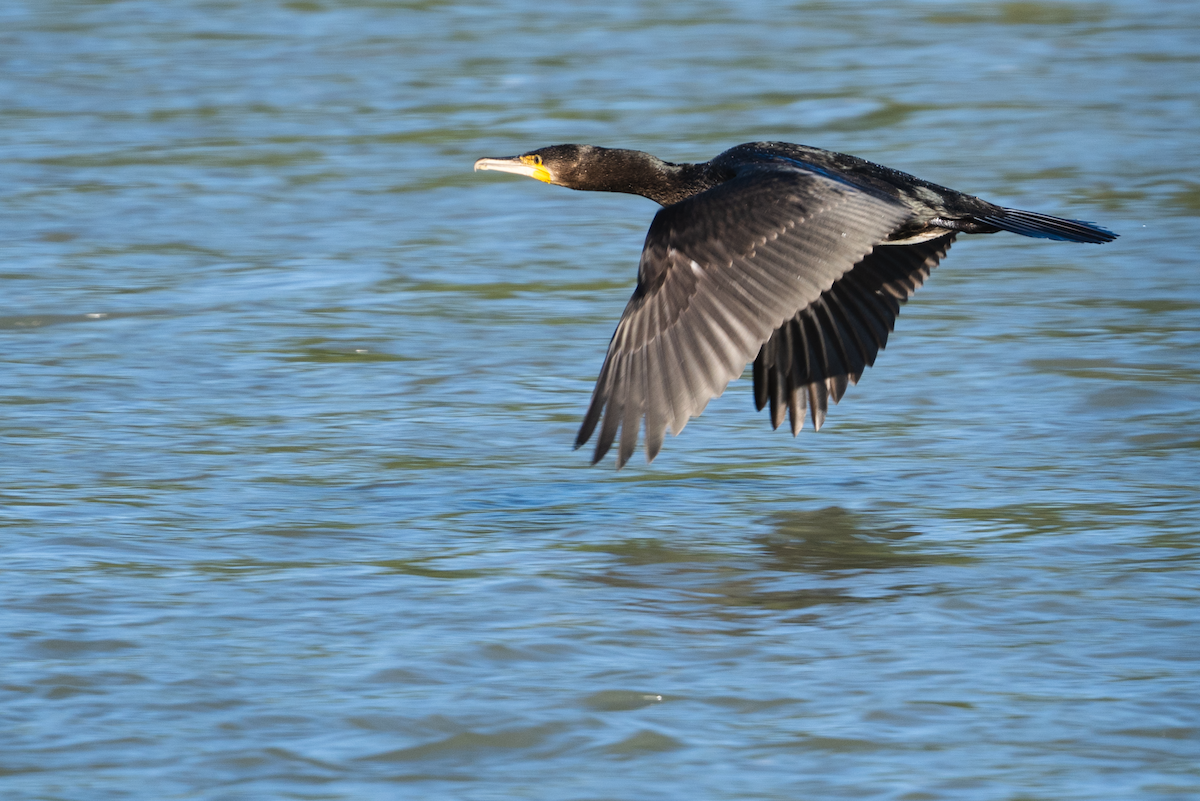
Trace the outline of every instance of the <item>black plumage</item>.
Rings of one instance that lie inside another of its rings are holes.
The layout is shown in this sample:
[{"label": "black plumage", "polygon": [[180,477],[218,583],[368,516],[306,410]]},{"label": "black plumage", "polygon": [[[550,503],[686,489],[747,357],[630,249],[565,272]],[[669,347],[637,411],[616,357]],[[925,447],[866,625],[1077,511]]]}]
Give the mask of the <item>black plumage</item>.
[{"label": "black plumage", "polygon": [[992,233],[1003,230],[1028,236],[1076,242],[1104,243],[1117,236],[1093,224],[1002,207],[855,157],[794,144],[765,142],[739,145],[702,164],[671,164],[643,152],[559,144],[507,159],[479,159],[474,168],[517,173],[574,189],[640,194],[664,205],[651,223],[639,265],[637,285],[612,338],[576,442],[579,448],[599,429],[593,464],[618,443],[617,468],[632,456],[644,420],[647,461],[658,455],[667,427],[676,434],[753,361],[754,395],[758,410],[769,404],[772,425],[777,428],[788,415],[794,435],[800,430],[806,408],[819,430],[831,400],[836,403],[883,349],[902,305],[931,273],[959,233]]}]

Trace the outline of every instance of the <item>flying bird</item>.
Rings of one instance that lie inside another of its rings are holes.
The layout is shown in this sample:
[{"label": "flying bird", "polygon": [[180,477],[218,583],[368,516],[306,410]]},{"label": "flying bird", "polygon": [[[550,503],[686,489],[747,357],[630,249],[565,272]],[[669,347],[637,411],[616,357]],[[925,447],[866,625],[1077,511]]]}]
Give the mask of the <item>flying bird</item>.
[{"label": "flying bird", "polygon": [[794,436],[802,429],[806,408],[819,431],[831,399],[836,404],[885,345],[901,305],[924,283],[958,234],[984,234],[1006,231],[1026,236],[1071,242],[1106,243],[1118,236],[1092,223],[1003,207],[853,156],[783,142],[756,142],[735,146],[706,163],[669,163],[641,151],[572,144],[544,147],[515,157],[478,159],[473,168],[513,173],[578,190],[631,193],[661,204],[646,236],[635,289],[612,338],[574,447],[579,448],[599,429],[592,462],[599,462],[617,441],[617,469],[633,455],[644,420],[646,461],[658,455],[668,426],[675,435],[752,362],[756,409],[769,405],[773,429],[788,415]]}]

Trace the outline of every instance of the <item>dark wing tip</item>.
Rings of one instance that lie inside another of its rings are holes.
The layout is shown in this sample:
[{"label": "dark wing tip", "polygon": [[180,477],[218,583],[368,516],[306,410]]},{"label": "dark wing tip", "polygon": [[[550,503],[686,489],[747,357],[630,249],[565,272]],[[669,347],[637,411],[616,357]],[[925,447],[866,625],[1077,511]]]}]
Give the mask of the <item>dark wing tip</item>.
[{"label": "dark wing tip", "polygon": [[1031,237],[1063,241],[1100,244],[1110,242],[1116,239],[1118,235],[1091,222],[1061,218],[1039,213],[1007,208],[1003,208],[998,214],[977,217],[979,221],[1013,233]]},{"label": "dark wing tip", "polygon": [[603,407],[603,403],[594,398],[592,403],[577,434],[573,449],[577,450],[585,444],[591,438]]}]

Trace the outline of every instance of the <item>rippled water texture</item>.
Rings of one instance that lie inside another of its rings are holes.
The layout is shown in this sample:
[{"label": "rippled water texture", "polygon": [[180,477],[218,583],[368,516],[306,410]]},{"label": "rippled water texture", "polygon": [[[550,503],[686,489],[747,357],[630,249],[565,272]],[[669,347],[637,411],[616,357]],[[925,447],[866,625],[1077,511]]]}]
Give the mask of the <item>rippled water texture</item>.
[{"label": "rippled water texture", "polygon": [[[1200,795],[1200,266],[1200,20],[1194,2],[597,3],[202,0],[85,2],[8,0],[0,5],[0,630],[0,795],[7,799],[900,799],[1193,799]],[[858,154],[1005,204],[1100,222],[1122,236],[1103,248],[1000,236],[963,239],[901,316],[889,348],[816,434],[772,432],[739,380],[647,468],[640,456],[619,473],[569,449],[612,330],[630,292],[653,203],[636,197],[579,193],[494,173],[471,173],[472,161],[567,140],[646,149],[672,161],[703,160],[740,141],[791,140]]]}]

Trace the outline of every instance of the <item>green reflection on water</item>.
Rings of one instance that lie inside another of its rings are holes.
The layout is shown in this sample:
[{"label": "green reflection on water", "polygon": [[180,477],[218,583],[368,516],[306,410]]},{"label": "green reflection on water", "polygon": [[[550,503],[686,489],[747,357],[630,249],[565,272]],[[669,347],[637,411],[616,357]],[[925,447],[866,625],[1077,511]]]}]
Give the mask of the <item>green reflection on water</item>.
[{"label": "green reflection on water", "polygon": [[[909,542],[918,532],[902,528],[873,526],[870,520],[835,506],[826,509],[781,513],[769,519],[770,531],[749,538],[757,547],[757,552],[732,554],[723,548],[686,546],[647,537],[576,546],[578,550],[607,553],[617,558],[618,564],[591,579],[600,583],[626,588],[669,587],[688,591],[688,598],[722,606],[782,610],[796,610],[829,604],[862,603],[873,599],[859,594],[851,577],[858,573],[895,573],[898,578],[915,569],[939,566],[959,566],[974,563],[974,558],[960,553],[944,553]],[[910,586],[888,588],[885,594],[934,592],[936,588],[917,581]]]},{"label": "green reflection on water", "polygon": [[1008,2],[995,4],[982,4],[970,8],[947,13],[932,13],[925,16],[926,20],[938,24],[990,24],[1013,25],[1069,25],[1101,22],[1109,16],[1109,9],[1099,4],[1017,2]]}]

